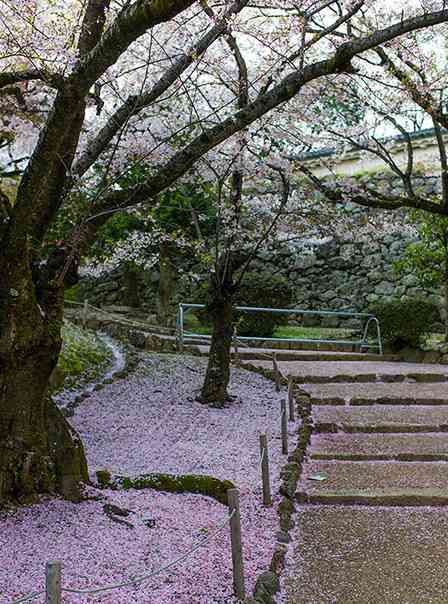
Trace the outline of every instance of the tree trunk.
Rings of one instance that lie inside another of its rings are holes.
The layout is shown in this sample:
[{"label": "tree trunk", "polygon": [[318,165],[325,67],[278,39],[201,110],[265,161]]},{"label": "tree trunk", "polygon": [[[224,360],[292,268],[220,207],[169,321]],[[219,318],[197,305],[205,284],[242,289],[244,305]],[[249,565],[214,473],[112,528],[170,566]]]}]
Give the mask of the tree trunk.
[{"label": "tree trunk", "polygon": [[221,299],[214,307],[212,315],[213,317],[213,330],[206,375],[199,400],[213,407],[222,407],[229,398],[227,390],[230,377],[231,348],[233,333],[233,305],[231,299]]},{"label": "tree trunk", "polygon": [[168,327],[173,314],[172,309],[170,304],[172,299],[175,281],[175,277],[169,252],[169,244],[161,241],[159,248],[159,269],[160,275],[159,282],[157,306],[157,317],[160,325]]},{"label": "tree trunk", "polygon": [[445,342],[448,342],[448,274],[446,274],[445,277],[443,285],[444,291],[444,317],[445,337]]},{"label": "tree trunk", "polygon": [[80,495],[80,482],[88,479],[87,467],[82,444],[61,413],[49,398],[47,392],[50,375],[57,363],[61,345],[60,331],[62,323],[63,301],[63,288],[52,281],[50,286],[41,290],[33,277],[26,248],[20,256],[16,256],[14,263],[8,258],[0,258],[0,273],[2,277],[2,287],[0,291],[0,506],[8,501],[30,501],[40,493],[57,493],[71,499],[78,499]]},{"label": "tree trunk", "polygon": [[124,273],[124,279],[126,295],[126,301],[127,305],[136,308],[140,308],[140,302],[138,282],[138,273],[133,267],[127,266]]}]

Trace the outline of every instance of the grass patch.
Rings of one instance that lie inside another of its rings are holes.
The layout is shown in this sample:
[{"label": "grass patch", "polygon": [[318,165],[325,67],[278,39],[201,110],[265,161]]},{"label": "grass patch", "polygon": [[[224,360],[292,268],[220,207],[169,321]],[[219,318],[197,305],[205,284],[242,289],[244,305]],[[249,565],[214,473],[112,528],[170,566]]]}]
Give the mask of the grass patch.
[{"label": "grass patch", "polygon": [[[292,339],[306,339],[337,340],[358,339],[362,336],[354,337],[353,330],[341,328],[307,327],[287,325],[277,327],[274,331],[274,337]],[[193,313],[189,312],[185,315],[184,326],[184,330],[194,333],[204,335],[211,335],[212,331],[212,326],[206,326],[200,323],[197,317]]]},{"label": "grass patch", "polygon": [[80,383],[86,383],[92,381],[104,372],[111,361],[112,357],[112,351],[94,332],[83,329],[71,323],[65,321],[62,330],[63,343],[61,353],[58,362],[53,392],[76,386]]},{"label": "grass patch", "polygon": [[315,339],[330,340],[353,339],[353,331],[348,329],[336,328],[311,327],[291,326],[279,326],[274,333],[274,337],[282,338]]}]

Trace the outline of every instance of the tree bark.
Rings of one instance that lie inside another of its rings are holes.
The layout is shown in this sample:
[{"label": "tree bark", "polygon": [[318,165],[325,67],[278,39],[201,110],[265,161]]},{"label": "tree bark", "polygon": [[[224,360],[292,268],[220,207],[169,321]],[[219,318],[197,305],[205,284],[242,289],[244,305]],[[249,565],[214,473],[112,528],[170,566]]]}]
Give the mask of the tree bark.
[{"label": "tree bark", "polygon": [[170,303],[173,296],[173,290],[175,286],[175,277],[169,251],[169,244],[165,242],[161,242],[159,248],[159,273],[160,273],[157,304],[157,317],[161,326],[168,326],[173,313]]},{"label": "tree bark", "polygon": [[231,348],[233,333],[233,305],[231,297],[219,297],[217,296],[213,302],[212,312],[213,324],[213,331],[210,347],[208,365],[206,375],[199,399],[202,402],[212,407],[222,408],[225,402],[230,399],[227,389],[230,377]]},{"label": "tree bark", "polygon": [[215,273],[211,274],[209,285],[207,309],[213,321],[213,329],[206,374],[203,386],[198,400],[213,407],[222,408],[227,400],[231,400],[227,390],[230,377],[231,347],[233,336],[233,307],[236,288],[234,281],[234,276],[246,259],[246,255],[237,251],[228,251],[218,259]]},{"label": "tree bark", "polygon": [[133,267],[129,266],[125,269],[124,277],[126,296],[126,300],[129,306],[135,308],[139,308],[140,306],[139,288],[138,279],[138,273]]},{"label": "tree bark", "polygon": [[74,500],[80,498],[80,483],[88,479],[86,460],[81,442],[53,402],[49,398],[47,393],[49,378],[56,364],[60,350],[63,306],[63,287],[51,279],[51,285],[42,289],[39,278],[43,273],[32,274],[30,257],[26,249],[12,261],[6,257],[0,258],[0,273],[2,277],[2,286],[0,292],[0,506],[9,501],[21,502],[33,500],[40,493],[57,493]]},{"label": "tree bark", "polygon": [[444,318],[445,338],[445,342],[447,342],[448,344],[448,274],[445,274],[445,277],[443,285],[444,295]]}]

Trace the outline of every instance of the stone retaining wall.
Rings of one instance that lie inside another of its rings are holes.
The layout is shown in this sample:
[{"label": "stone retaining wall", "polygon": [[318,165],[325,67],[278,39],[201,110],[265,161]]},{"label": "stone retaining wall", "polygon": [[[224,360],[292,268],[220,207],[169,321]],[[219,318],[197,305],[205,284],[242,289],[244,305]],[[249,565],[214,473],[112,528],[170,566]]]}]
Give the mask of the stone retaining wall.
[{"label": "stone retaining wall", "polygon": [[[295,287],[295,307],[316,310],[346,310],[365,312],[376,302],[397,298],[422,295],[440,303],[439,290],[428,290],[421,287],[412,271],[399,275],[394,268],[394,263],[401,258],[406,245],[414,240],[406,227],[399,228],[406,223],[404,213],[390,212],[385,223],[394,225],[393,229],[376,231],[369,236],[361,238],[358,234],[368,215],[385,216],[382,212],[352,205],[344,209],[344,215],[349,215],[351,223],[351,233],[339,238],[328,238],[316,243],[305,253],[300,241],[296,247],[279,248],[257,264],[264,271],[281,272]],[[85,278],[80,281],[78,297],[82,300],[85,296],[95,305],[130,304],[129,277],[122,269],[100,279]],[[155,309],[159,278],[158,270],[136,276],[138,295],[140,306],[150,311]],[[360,176],[357,180],[372,184],[372,178],[375,186],[395,194],[400,194],[400,182],[390,174]],[[438,194],[439,180],[435,177],[422,176],[415,179],[414,186],[419,193],[434,195]],[[196,301],[193,293],[179,287],[173,294],[173,309],[179,301]],[[329,326],[336,321],[328,320]]]}]

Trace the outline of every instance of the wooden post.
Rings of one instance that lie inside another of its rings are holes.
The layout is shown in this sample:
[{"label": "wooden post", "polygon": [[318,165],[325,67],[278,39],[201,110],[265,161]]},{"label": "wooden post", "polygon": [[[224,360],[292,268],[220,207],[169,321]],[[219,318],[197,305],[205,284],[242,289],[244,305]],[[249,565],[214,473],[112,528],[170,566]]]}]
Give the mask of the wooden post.
[{"label": "wooden post", "polygon": [[235,364],[239,365],[239,357],[238,344],[236,332],[236,329],[234,329],[233,338],[234,352],[234,356]]},{"label": "wooden post", "polygon": [[293,422],[295,421],[295,403],[293,394],[294,390],[294,383],[293,378],[290,374],[288,377],[288,392],[289,414],[289,420]]},{"label": "wooden post", "polygon": [[260,442],[260,449],[261,467],[262,477],[263,499],[263,504],[266,506],[271,506],[272,502],[270,481],[269,462],[268,443],[266,434],[260,434],[259,438]]},{"label": "wooden post", "polygon": [[46,604],[61,604],[61,561],[49,561],[46,565]]},{"label": "wooden post", "polygon": [[282,398],[281,403],[281,430],[282,450],[282,454],[287,455],[288,453],[288,429],[287,425],[286,404],[286,400]]},{"label": "wooden post", "polygon": [[273,353],[273,369],[274,373],[275,383],[276,392],[280,392],[280,374],[277,361],[276,354],[277,353]]},{"label": "wooden post", "polygon": [[241,601],[245,599],[245,592],[244,569],[242,548],[241,539],[241,529],[239,503],[239,491],[235,487],[227,491],[230,520],[232,555],[233,571],[233,579],[234,595]]},{"label": "wooden post", "polygon": [[87,324],[88,310],[88,300],[86,299],[84,299],[83,311],[82,318],[82,325],[85,330]]},{"label": "wooden post", "polygon": [[178,352],[183,354],[184,350],[184,314],[182,304],[179,305],[178,324]]}]

